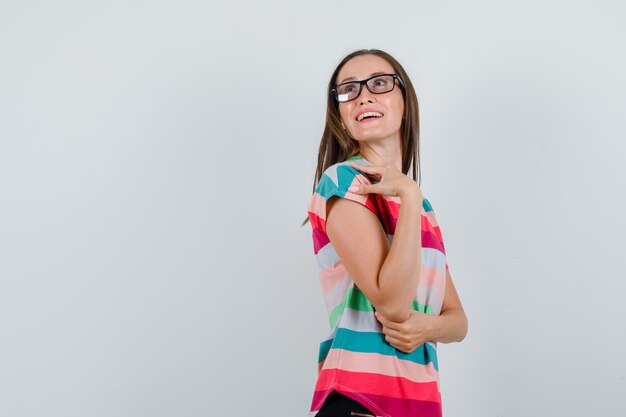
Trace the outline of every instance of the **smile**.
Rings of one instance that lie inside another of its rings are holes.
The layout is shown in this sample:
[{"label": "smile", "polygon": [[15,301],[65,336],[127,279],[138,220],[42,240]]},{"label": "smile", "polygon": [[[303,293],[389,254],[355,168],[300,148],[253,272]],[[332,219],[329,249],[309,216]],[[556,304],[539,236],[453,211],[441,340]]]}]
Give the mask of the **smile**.
[{"label": "smile", "polygon": [[378,112],[366,112],[358,115],[356,119],[359,122],[365,119],[374,118],[378,118],[383,117],[383,114]]}]

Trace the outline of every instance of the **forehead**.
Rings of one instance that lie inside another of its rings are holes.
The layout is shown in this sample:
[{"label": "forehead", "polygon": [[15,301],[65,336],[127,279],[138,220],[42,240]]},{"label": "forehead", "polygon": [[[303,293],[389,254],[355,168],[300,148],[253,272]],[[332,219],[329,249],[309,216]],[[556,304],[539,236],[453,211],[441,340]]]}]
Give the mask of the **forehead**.
[{"label": "forehead", "polygon": [[381,57],[374,55],[360,55],[349,60],[342,68],[337,77],[336,83],[340,83],[344,80],[348,78],[359,80],[362,80],[368,78],[375,73],[393,73],[395,72],[391,64]]}]

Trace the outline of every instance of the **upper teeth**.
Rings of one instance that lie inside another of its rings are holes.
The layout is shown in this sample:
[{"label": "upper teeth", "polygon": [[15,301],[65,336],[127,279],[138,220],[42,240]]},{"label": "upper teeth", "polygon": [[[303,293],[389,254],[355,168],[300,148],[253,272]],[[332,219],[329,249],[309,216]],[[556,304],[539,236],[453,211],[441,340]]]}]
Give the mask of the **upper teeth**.
[{"label": "upper teeth", "polygon": [[363,113],[357,116],[357,121],[361,121],[362,120],[366,117],[380,117],[384,116],[380,113],[378,112],[365,112],[367,113]]}]

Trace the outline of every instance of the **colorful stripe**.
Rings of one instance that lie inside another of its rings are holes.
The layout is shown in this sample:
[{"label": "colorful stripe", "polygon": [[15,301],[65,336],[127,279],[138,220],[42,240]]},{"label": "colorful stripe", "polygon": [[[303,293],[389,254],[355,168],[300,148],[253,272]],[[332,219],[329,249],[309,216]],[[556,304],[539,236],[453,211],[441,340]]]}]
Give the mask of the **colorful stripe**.
[{"label": "colorful stripe", "polygon": [[394,398],[428,401],[437,401],[440,397],[438,384],[436,381],[422,382],[414,382],[404,378],[384,375],[377,373],[352,372],[335,368],[324,370],[320,373],[316,390],[323,392],[333,388],[338,383],[364,395],[371,394],[379,395]]},{"label": "colorful stripe", "polygon": [[[374,194],[358,195],[346,191],[352,184],[370,184],[369,179],[344,162],[331,166],[324,172],[308,206],[315,257],[320,269],[320,284],[328,312],[330,333],[320,345],[318,359],[320,370],[311,407],[311,415],[315,415],[331,391],[337,391],[360,402],[379,416],[392,417],[418,416],[441,417],[441,404],[436,343],[426,342],[410,353],[400,352],[385,341],[381,326],[374,314],[374,307],[364,294],[356,287],[326,233],[326,203],[333,197],[349,199],[363,205],[376,215],[392,244],[401,204],[400,198]],[[442,234],[431,204],[427,199],[423,199],[421,215],[421,262],[420,277],[412,307],[416,311],[431,315],[440,315],[444,295],[447,265]],[[354,157],[351,162],[367,165],[372,165],[362,158]]]},{"label": "colorful stripe", "polygon": [[[371,394],[365,395],[348,390],[341,386],[337,386],[332,389],[337,391],[360,402],[380,416],[405,417],[442,417],[441,400],[435,401],[426,401],[414,400],[403,398],[395,398]],[[330,390],[314,393],[313,404],[318,405],[311,414],[313,417],[323,403],[323,401],[330,392]]]},{"label": "colorful stripe", "polygon": [[325,359],[327,368],[331,369],[340,367],[345,370],[364,373],[377,373],[388,376],[395,377],[406,378],[414,382],[431,382],[437,379],[437,371],[432,362],[427,364],[420,364],[416,362],[401,359],[396,356],[382,355],[373,355],[361,352],[355,352],[344,349],[331,349]]},{"label": "colorful stripe", "polygon": [[[366,332],[358,332],[338,327],[336,335],[331,345],[331,349],[335,346],[341,346],[341,349],[349,350],[354,352],[373,353],[389,356],[394,356],[400,359],[409,361],[424,365],[433,363],[435,370],[438,370],[438,366],[436,350],[430,343],[424,343],[412,352],[408,353],[402,352],[396,349],[384,340],[384,335],[380,333]],[[320,358],[325,361],[325,356]]]}]

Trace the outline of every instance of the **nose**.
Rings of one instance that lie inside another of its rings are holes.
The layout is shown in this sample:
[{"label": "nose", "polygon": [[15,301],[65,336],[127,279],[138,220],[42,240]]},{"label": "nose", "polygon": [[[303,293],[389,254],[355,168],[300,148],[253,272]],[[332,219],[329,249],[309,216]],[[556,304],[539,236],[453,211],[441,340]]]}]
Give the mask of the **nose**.
[{"label": "nose", "polygon": [[361,105],[374,102],[374,96],[365,85],[363,85],[360,94],[359,98],[358,98]]}]

